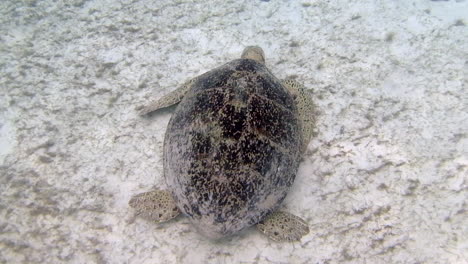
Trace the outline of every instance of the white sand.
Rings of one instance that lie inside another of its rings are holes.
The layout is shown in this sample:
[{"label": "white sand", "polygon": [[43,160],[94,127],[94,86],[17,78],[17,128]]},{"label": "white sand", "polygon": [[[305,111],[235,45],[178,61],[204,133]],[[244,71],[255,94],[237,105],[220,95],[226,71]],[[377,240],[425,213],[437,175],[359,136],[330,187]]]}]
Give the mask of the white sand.
[{"label": "white sand", "polygon": [[[436,1],[344,1],[183,1],[66,1],[2,0],[0,4],[0,219],[0,263],[404,263],[468,263],[467,191],[468,176],[468,61],[468,0]],[[214,243],[198,236],[183,216],[162,226],[134,218],[126,203],[133,194],[164,186],[162,171],[162,141],[171,111],[164,111],[146,120],[137,116],[133,108],[152,97],[159,97],[190,78],[238,57],[245,45],[262,45],[267,56],[267,64],[279,78],[294,77],[308,87],[319,109],[318,134],[310,144],[294,186],[284,205],[285,209],[303,217],[310,223],[311,231],[300,243],[273,243],[252,228],[223,241]]]}]

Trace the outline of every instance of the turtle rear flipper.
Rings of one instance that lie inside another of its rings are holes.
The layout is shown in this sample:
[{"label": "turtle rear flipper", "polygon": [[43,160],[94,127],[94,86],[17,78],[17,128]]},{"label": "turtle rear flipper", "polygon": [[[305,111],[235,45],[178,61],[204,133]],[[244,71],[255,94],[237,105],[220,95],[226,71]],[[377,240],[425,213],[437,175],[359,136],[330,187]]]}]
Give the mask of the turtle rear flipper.
[{"label": "turtle rear flipper", "polygon": [[301,238],[309,233],[309,228],[306,222],[302,219],[296,216],[286,212],[280,211],[276,211],[271,214],[259,223],[257,224],[257,228],[263,233],[271,239],[278,242],[286,242],[299,241]]},{"label": "turtle rear flipper", "polygon": [[145,115],[154,111],[179,103],[186,94],[190,89],[192,84],[195,82],[196,78],[193,78],[183,84],[175,90],[159,99],[150,102],[144,105],[136,107],[139,115]]},{"label": "turtle rear flipper", "polygon": [[180,212],[176,205],[176,204],[171,195],[170,192],[161,190],[155,190],[149,192],[141,193],[132,197],[129,202],[130,206],[135,209],[136,215],[151,221],[160,222],[165,222],[178,216]]}]

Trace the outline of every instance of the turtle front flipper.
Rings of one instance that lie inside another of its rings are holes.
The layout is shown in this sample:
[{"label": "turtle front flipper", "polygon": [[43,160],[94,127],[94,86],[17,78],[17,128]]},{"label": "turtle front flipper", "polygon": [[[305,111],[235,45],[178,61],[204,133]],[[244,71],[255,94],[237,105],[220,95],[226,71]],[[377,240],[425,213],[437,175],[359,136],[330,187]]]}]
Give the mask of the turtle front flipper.
[{"label": "turtle front flipper", "polygon": [[315,118],[316,114],[315,105],[312,100],[307,94],[305,87],[301,84],[294,80],[288,79],[282,81],[283,84],[293,96],[295,102],[298,110],[299,118],[302,124],[302,154],[306,150],[314,131],[315,125]]},{"label": "turtle front flipper", "polygon": [[176,205],[176,204],[169,191],[159,190],[155,190],[149,192],[141,193],[132,197],[129,202],[130,206],[135,209],[136,215],[151,221],[160,222],[165,222],[178,216],[180,212]]},{"label": "turtle front flipper", "polygon": [[257,228],[263,233],[271,239],[278,242],[286,242],[299,241],[301,238],[309,233],[309,228],[306,222],[302,219],[296,216],[286,212],[280,211],[276,211],[271,214],[259,223],[257,224]]},{"label": "turtle front flipper", "polygon": [[159,99],[150,102],[144,105],[136,107],[136,109],[140,115],[145,115],[154,111],[179,103],[185,95],[190,89],[193,83],[195,82],[196,78],[193,78],[180,86],[180,87],[168,94]]}]

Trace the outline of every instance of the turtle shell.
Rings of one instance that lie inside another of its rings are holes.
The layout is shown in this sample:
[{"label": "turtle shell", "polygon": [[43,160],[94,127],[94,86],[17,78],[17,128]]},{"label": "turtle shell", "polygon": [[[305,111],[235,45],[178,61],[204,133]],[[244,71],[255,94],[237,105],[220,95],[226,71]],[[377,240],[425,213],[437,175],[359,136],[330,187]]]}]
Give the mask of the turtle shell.
[{"label": "turtle shell", "polygon": [[172,116],[165,135],[164,154],[164,166],[166,182],[179,208],[203,235],[216,239],[233,233],[259,222],[269,213],[276,209],[285,197],[295,178],[299,162],[301,136],[297,110],[291,95],[276,77],[262,64],[250,59],[238,59],[199,76],[178,106]]}]

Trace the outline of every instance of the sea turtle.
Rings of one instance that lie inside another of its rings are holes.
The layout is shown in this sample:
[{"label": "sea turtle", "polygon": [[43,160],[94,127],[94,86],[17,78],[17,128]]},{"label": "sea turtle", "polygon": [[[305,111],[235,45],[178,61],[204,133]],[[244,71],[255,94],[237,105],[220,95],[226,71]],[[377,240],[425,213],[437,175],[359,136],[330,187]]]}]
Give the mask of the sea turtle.
[{"label": "sea turtle", "polygon": [[178,103],[168,125],[164,141],[164,174],[168,190],[155,190],[137,195],[131,198],[129,205],[136,210],[136,214],[157,222],[162,222],[172,219],[182,212],[202,235],[212,239],[218,239],[232,234],[252,225],[257,225],[258,229],[275,241],[296,241],[309,232],[308,224],[298,217],[288,213],[277,210],[294,181],[302,153],[305,151],[314,127],[314,107],[312,101],[306,94],[303,86],[292,80],[280,81],[266,68],[263,49],[256,46],[248,46],[243,52],[241,57],[190,80],[171,93],[138,109],[141,115]]}]

